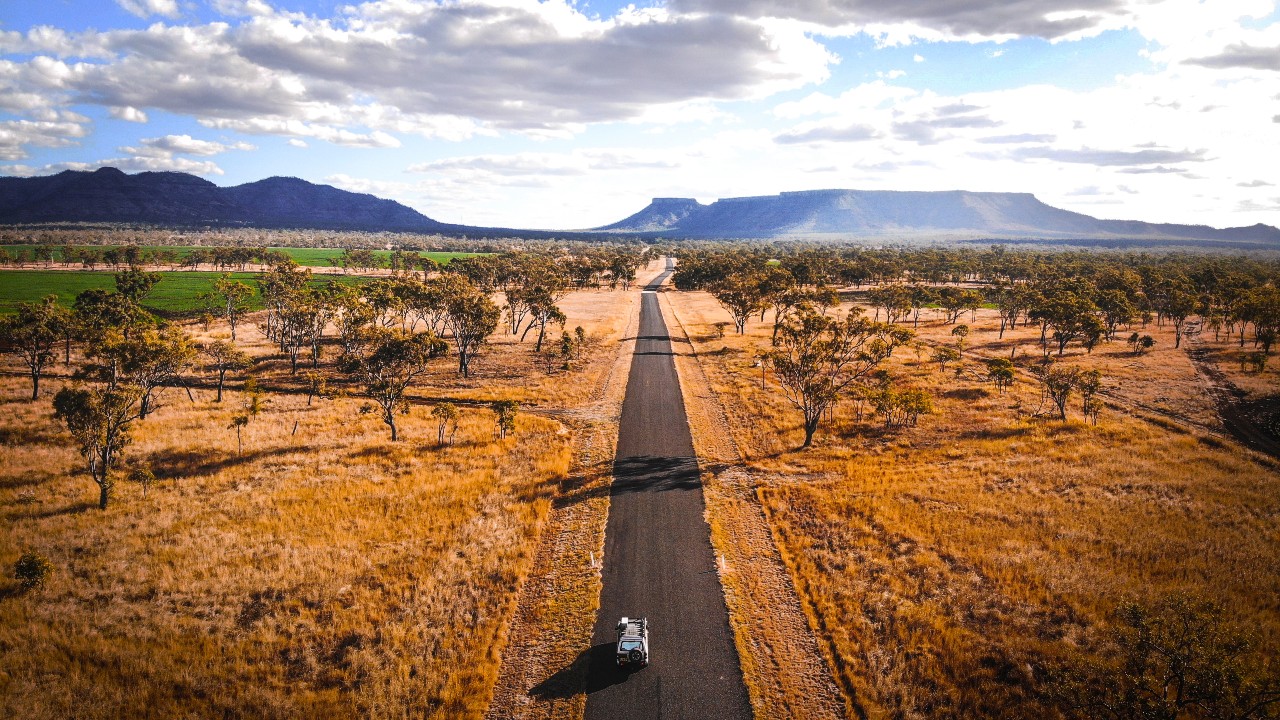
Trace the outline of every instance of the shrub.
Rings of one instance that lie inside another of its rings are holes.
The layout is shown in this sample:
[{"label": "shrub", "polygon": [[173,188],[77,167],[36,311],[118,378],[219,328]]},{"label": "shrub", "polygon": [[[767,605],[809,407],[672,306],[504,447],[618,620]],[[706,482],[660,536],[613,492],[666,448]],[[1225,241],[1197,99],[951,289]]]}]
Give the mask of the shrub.
[{"label": "shrub", "polygon": [[498,439],[505,439],[509,433],[514,430],[516,414],[519,407],[519,402],[511,400],[499,400],[492,403],[491,408],[495,414],[495,434]]},{"label": "shrub", "polygon": [[15,577],[25,590],[43,587],[48,576],[52,570],[52,566],[50,562],[37,552],[29,550],[23,554],[15,564]]},{"label": "shrub", "polygon": [[132,470],[129,475],[129,480],[142,486],[144,499],[147,495],[147,491],[156,478],[155,474],[148,468],[139,467]]}]

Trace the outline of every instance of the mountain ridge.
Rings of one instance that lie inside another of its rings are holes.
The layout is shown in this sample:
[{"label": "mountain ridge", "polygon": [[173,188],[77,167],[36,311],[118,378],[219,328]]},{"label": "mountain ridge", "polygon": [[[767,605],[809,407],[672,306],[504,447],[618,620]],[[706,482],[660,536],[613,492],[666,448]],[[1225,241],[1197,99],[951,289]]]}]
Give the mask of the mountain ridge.
[{"label": "mountain ridge", "polygon": [[618,222],[588,230],[539,230],[466,226],[439,222],[399,202],[279,175],[226,188],[196,176],[178,172],[143,172],[131,175],[109,166],[95,171],[64,171],[54,175],[31,177],[0,177],[0,224],[123,223],[184,226],[248,227],[409,232],[487,237],[607,239],[614,236],[653,239],[800,239],[890,241],[934,240],[972,242],[977,239],[1058,242],[1124,240],[1141,245],[1169,244],[1268,249],[1280,249],[1280,229],[1264,224],[1229,228],[1101,219],[1044,204],[1031,193],[952,191],[810,190],[721,199],[705,205],[692,198],[659,197],[640,211]]},{"label": "mountain ridge", "polygon": [[175,172],[145,172],[129,175],[109,166],[95,171],[64,171],[55,175],[26,178],[0,177],[0,223],[124,222],[166,225],[248,226],[252,227],[440,232],[450,227],[399,203],[367,194],[351,192],[294,178],[276,176],[232,187],[221,187],[196,176]]}]

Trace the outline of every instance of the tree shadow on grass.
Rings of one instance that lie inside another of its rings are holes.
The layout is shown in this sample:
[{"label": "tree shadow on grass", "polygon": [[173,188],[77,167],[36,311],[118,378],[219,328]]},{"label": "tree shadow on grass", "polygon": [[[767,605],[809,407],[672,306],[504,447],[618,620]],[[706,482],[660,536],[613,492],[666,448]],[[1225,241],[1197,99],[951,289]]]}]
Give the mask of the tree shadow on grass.
[{"label": "tree shadow on grass", "polygon": [[1027,424],[1021,424],[1002,427],[986,428],[979,428],[963,431],[957,436],[961,439],[968,440],[999,440],[1017,438],[1028,434],[1034,430],[1034,426]]},{"label": "tree shadow on grass", "polygon": [[[15,395],[8,395],[0,396],[0,406],[9,405],[18,405],[22,406],[29,405],[40,402],[39,400],[32,400],[30,396],[29,380],[26,392],[20,392]],[[12,373],[4,373],[0,375],[7,374],[12,375]],[[42,398],[45,394],[42,389]],[[30,379],[28,374],[26,377]]]},{"label": "tree shadow on grass", "polygon": [[81,502],[66,506],[44,510],[22,509],[8,512],[7,516],[10,521],[15,521],[23,519],[40,520],[69,515],[81,514],[98,508],[97,503],[85,502]]},{"label": "tree shadow on grass", "polygon": [[19,474],[0,476],[0,490],[16,490],[21,488],[35,486],[44,482],[53,480],[55,475],[49,472],[27,471]]},{"label": "tree shadow on grass", "polygon": [[958,388],[942,392],[941,396],[946,398],[969,401],[974,401],[987,398],[991,396],[990,392],[984,388]]},{"label": "tree shadow on grass", "polygon": [[613,460],[604,460],[592,464],[576,472],[569,477],[560,481],[557,495],[553,501],[553,507],[558,509],[571,506],[581,502],[609,496],[611,482],[598,482],[611,472]]},{"label": "tree shadow on grass", "polygon": [[267,450],[252,451],[239,455],[212,449],[199,450],[170,448],[154,452],[147,456],[145,463],[152,470],[157,480],[173,480],[190,477],[209,476],[226,469],[258,461],[266,458],[284,455],[296,452],[297,448],[287,447],[280,447]]},{"label": "tree shadow on grass", "polygon": [[582,651],[573,662],[531,688],[529,692],[531,696],[540,700],[567,699],[583,693],[590,694],[627,681],[634,671],[618,668],[614,661],[614,643],[601,643]]},{"label": "tree shadow on grass", "polygon": [[22,425],[24,426],[0,428],[0,445],[7,446],[30,445],[48,444],[55,443],[57,439],[53,428],[46,426],[40,426]]}]

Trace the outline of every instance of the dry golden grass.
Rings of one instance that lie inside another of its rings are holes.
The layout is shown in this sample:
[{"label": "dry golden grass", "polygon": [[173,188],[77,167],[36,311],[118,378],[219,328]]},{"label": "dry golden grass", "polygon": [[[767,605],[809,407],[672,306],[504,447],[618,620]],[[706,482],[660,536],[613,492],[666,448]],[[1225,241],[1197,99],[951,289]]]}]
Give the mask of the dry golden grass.
[{"label": "dry golden grass", "polygon": [[[56,570],[45,590],[3,599],[5,706],[14,717],[231,715],[272,717],[321,716],[477,715],[494,671],[496,637],[558,478],[568,471],[567,442],[553,422],[525,416],[516,436],[495,443],[487,411],[466,413],[455,445],[441,449],[424,442],[433,432],[420,412],[405,419],[407,441],[391,445],[377,419],[357,416],[353,399],[324,402],[307,409],[300,398],[276,398],[268,412],[248,426],[244,456],[236,456],[231,407],[182,399],[141,424],[129,456],[154,468],[162,478],[143,500],[137,487],[123,487],[106,513],[90,505],[94,489],[43,404],[7,402],[6,426],[44,435],[8,446],[2,497],[9,535],[0,562],[10,568],[21,550],[33,547],[51,560]],[[6,398],[17,394],[12,380],[5,382]]]},{"label": "dry golden grass", "polygon": [[[887,365],[897,383],[932,390],[937,412],[912,429],[886,430],[870,414],[860,422],[847,401],[820,430],[813,450],[796,452],[803,438],[797,416],[771,380],[764,391],[752,355],[767,346],[769,325],[752,322],[746,336],[717,339],[712,324],[727,317],[705,293],[672,295],[727,416],[796,587],[852,714],[876,717],[1030,717],[1045,714],[1030,691],[1038,663],[1099,630],[1121,600],[1151,601],[1171,592],[1189,592],[1219,601],[1233,620],[1257,631],[1260,649],[1280,646],[1280,487],[1276,463],[1199,428],[1213,413],[1194,368],[1164,328],[1146,328],[1159,342],[1154,352],[1136,359],[1115,344],[1099,346],[1092,355],[1070,348],[1064,362],[1102,369],[1115,396],[1097,426],[1038,417],[1039,391],[1026,377],[1003,395],[975,377],[976,361],[961,378],[902,348]],[[1036,357],[1038,331],[1022,329],[998,342],[992,316],[979,312],[966,353],[1007,357],[1014,342]],[[926,340],[951,343],[950,328],[930,319],[919,331]],[[1157,424],[1127,410],[1135,402],[1160,410]],[[1069,409],[1079,418],[1078,398]]]},{"label": "dry golden grass", "polygon": [[[615,311],[638,293],[589,292],[570,295],[561,308],[598,341],[573,371],[545,374],[531,356],[531,345],[498,335],[469,380],[458,379],[446,358],[415,391],[414,410],[401,421],[402,441],[393,444],[376,414],[361,415],[359,396],[315,400],[309,408],[285,362],[249,323],[241,327],[240,344],[260,360],[254,371],[269,391],[267,410],[247,427],[241,456],[231,424],[240,394],[232,390],[219,406],[207,384],[190,401],[181,389],[166,390],[164,408],[138,425],[128,461],[151,467],[160,478],[143,499],[139,486],[121,483],[107,512],[95,508],[96,488],[82,470],[82,461],[52,416],[49,399],[61,381],[48,379],[36,404],[21,400],[28,381],[12,374],[2,379],[0,510],[5,516],[0,556],[0,706],[12,717],[480,717],[488,704],[521,586],[533,562],[553,501],[574,466],[573,434],[563,421],[586,409],[592,390],[611,369],[627,320]],[[45,589],[23,594],[11,578],[14,561],[29,548],[51,559],[55,570]],[[462,417],[454,445],[440,448],[424,403],[438,397],[459,400]],[[474,404],[498,398],[516,398],[526,405],[513,436],[495,441],[493,413]],[[205,338],[228,334],[215,326]]]}]

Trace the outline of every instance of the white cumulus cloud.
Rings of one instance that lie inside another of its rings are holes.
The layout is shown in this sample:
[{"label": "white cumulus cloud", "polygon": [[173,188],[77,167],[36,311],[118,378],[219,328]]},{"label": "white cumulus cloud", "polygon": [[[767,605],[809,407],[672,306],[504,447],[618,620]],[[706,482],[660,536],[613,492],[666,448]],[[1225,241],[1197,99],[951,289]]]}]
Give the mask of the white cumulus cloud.
[{"label": "white cumulus cloud", "polygon": [[130,122],[139,123],[148,123],[148,115],[143,111],[133,107],[122,107],[114,106],[109,108],[109,112],[112,117]]},{"label": "white cumulus cloud", "polygon": [[177,18],[180,14],[176,0],[116,0],[118,5],[128,12],[144,19],[157,15],[173,18]]}]

